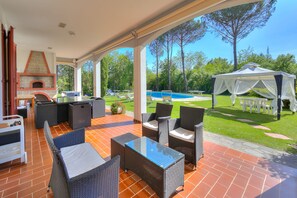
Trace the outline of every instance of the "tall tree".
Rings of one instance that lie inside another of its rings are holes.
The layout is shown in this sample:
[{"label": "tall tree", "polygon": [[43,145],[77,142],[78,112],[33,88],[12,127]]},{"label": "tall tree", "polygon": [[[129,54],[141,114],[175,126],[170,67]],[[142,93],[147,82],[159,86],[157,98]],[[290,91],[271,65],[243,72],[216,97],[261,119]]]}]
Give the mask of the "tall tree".
[{"label": "tall tree", "polygon": [[174,34],[172,30],[170,30],[164,34],[160,37],[161,43],[162,43],[167,55],[167,61],[168,71],[167,69],[168,75],[167,73],[168,79],[168,87],[167,89],[171,90],[171,74],[172,58],[172,54],[173,50],[172,50],[174,42]]},{"label": "tall tree", "polygon": [[275,61],[275,66],[274,64],[273,70],[279,71],[283,71],[292,74],[297,74],[297,66],[295,58],[295,56],[291,54],[282,54],[278,56]]},{"label": "tall tree", "polygon": [[104,97],[106,95],[108,83],[108,61],[111,60],[107,57],[104,57],[101,61],[101,97]]},{"label": "tall tree", "polygon": [[108,87],[114,90],[117,90],[132,89],[133,83],[133,63],[131,59],[126,55],[122,54],[120,54],[117,52],[112,52],[112,53],[108,55],[111,59],[108,63]]},{"label": "tall tree", "polygon": [[91,61],[87,61],[82,67],[82,93],[83,95],[87,95],[92,96],[93,94],[93,62]]},{"label": "tall tree", "polygon": [[232,66],[231,62],[230,62],[226,59],[222,58],[218,57],[220,58],[215,58],[210,60],[202,69],[205,73],[207,73],[211,75],[215,75],[224,73],[228,73],[232,71]]},{"label": "tall tree", "polygon": [[222,40],[228,43],[230,43],[233,47],[234,65],[234,70],[237,70],[237,64],[238,66],[237,57],[237,43],[244,38],[251,32],[256,28],[260,28],[264,26],[271,16],[275,9],[276,0],[265,0],[255,3],[246,4],[229,8],[211,13],[204,16],[203,19],[208,25],[208,26],[212,28],[214,32],[218,33],[218,35],[222,36]]},{"label": "tall tree", "polygon": [[159,88],[159,80],[158,75],[159,77],[159,71],[160,57],[163,56],[164,52],[162,41],[162,40],[160,37],[154,40],[150,43],[149,47],[151,54],[155,56],[156,58],[156,89],[158,92]]},{"label": "tall tree", "polygon": [[258,54],[254,53],[254,52],[251,48],[247,48],[249,49],[240,50],[238,54],[238,67],[240,68],[244,65],[250,62],[253,62],[258,64],[265,68],[272,69],[273,69],[275,62],[272,58],[273,57],[265,55],[262,53]]},{"label": "tall tree", "polygon": [[187,92],[188,90],[188,82],[186,73],[185,62],[185,58],[184,47],[189,44],[194,42],[200,39],[205,35],[206,29],[205,23],[201,23],[200,20],[194,21],[196,20],[191,20],[189,21],[184,23],[180,25],[173,29],[175,39],[180,48],[181,58],[182,70],[184,82],[184,91]]},{"label": "tall tree", "polygon": [[74,90],[74,68],[70,66],[66,65],[57,65],[57,80],[58,92],[60,93],[63,91],[70,91]]}]

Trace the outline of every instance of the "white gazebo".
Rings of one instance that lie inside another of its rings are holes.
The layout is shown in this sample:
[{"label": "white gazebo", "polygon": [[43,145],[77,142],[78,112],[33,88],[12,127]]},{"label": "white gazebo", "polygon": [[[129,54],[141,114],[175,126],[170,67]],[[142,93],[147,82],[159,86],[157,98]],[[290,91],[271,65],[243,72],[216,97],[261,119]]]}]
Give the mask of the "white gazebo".
[{"label": "white gazebo", "polygon": [[297,104],[295,96],[296,76],[289,74],[285,72],[277,71],[261,68],[259,64],[253,63],[248,63],[239,70],[235,71],[231,73],[222,74],[213,76],[212,81],[213,90],[212,101],[212,108],[217,104],[215,96],[224,92],[227,90],[231,93],[231,100],[234,105],[236,96],[246,93],[251,90],[264,97],[271,99],[275,101],[277,112],[277,119],[280,120],[281,103],[282,100],[286,99],[290,101],[290,110],[295,113],[297,109]]}]

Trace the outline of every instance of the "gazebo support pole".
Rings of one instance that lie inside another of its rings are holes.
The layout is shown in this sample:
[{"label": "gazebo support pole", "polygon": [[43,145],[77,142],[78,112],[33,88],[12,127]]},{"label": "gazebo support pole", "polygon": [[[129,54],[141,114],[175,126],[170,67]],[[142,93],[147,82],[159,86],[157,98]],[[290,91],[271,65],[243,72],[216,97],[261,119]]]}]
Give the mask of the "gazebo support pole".
[{"label": "gazebo support pole", "polygon": [[274,77],[276,82],[277,88],[277,120],[280,120],[281,114],[280,115],[281,111],[281,104],[282,86],[283,76],[281,75],[275,75]]},{"label": "gazebo support pole", "polygon": [[214,109],[214,90],[215,82],[216,78],[212,78],[211,80],[212,86],[212,109]]}]

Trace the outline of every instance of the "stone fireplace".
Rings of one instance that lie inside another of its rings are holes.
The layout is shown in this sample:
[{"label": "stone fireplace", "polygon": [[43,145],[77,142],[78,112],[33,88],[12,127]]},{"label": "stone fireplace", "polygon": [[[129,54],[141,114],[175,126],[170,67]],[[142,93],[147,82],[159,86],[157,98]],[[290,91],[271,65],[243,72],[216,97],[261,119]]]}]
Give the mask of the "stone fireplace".
[{"label": "stone fireplace", "polygon": [[57,90],[56,85],[56,75],[51,73],[49,69],[47,61],[44,52],[35,51],[31,51],[29,56],[23,73],[18,73],[18,77],[17,92],[18,95],[42,95],[47,98],[49,99],[56,95]]}]

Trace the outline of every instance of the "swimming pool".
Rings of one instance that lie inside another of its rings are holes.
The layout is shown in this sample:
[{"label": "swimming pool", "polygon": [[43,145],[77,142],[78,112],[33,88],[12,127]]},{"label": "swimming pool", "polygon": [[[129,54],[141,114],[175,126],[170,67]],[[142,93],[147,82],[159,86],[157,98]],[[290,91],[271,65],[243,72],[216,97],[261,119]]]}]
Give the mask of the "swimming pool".
[{"label": "swimming pool", "polygon": [[[164,92],[160,92],[154,91],[152,92],[147,92],[147,96],[151,96],[155,98],[162,98],[162,93],[163,95],[164,96],[168,96],[171,94]],[[179,93],[172,93],[172,99],[180,99],[193,98],[193,96],[187,94]]]}]

